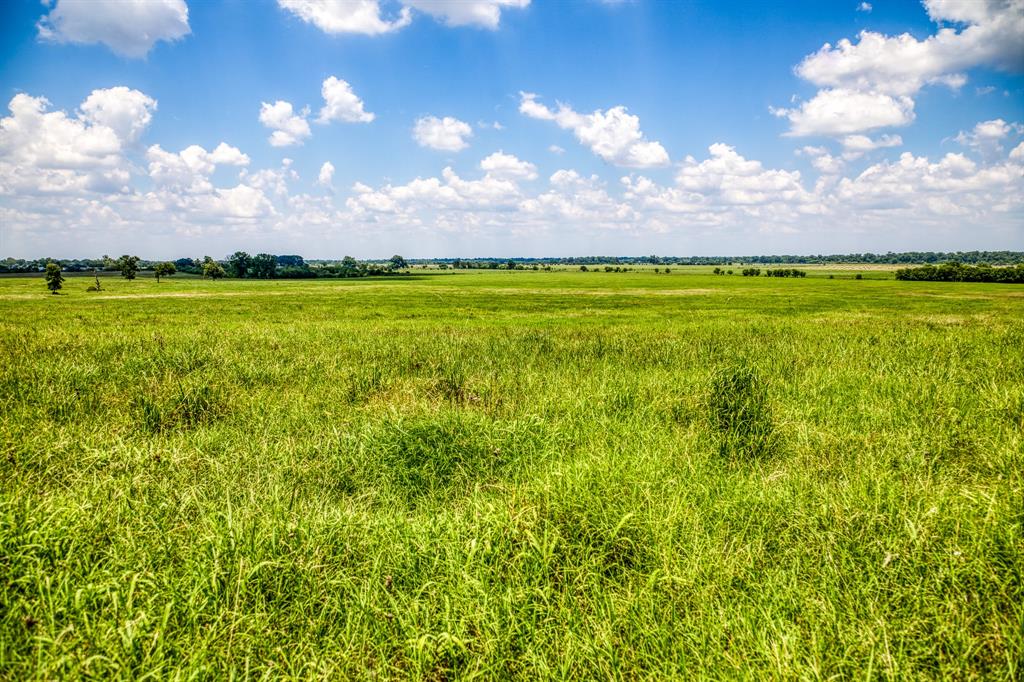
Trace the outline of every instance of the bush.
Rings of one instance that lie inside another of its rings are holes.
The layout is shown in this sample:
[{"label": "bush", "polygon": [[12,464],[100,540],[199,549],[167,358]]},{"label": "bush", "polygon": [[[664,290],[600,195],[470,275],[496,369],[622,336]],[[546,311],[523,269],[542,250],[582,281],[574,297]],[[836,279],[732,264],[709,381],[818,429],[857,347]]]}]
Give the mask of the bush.
[{"label": "bush", "polygon": [[981,282],[1010,283],[1024,283],[1024,265],[1020,265],[1004,267],[995,267],[985,264],[973,265],[964,265],[956,261],[951,261],[938,266],[929,265],[913,268],[906,268],[897,270],[894,277],[898,280],[911,281]]}]

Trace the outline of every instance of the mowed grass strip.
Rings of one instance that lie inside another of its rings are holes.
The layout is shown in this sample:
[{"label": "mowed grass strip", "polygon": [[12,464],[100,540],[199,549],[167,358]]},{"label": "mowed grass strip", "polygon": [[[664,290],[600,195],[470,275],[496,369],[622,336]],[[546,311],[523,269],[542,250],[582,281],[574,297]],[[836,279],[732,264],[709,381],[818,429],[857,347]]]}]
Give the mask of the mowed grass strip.
[{"label": "mowed grass strip", "polygon": [[381,281],[106,281],[101,295],[70,277],[62,296],[49,296],[40,278],[0,279],[0,679],[112,677],[457,678],[1020,678],[1024,646],[1024,288],[1014,285],[912,283],[887,280],[742,278],[674,267],[673,273],[435,272]]}]

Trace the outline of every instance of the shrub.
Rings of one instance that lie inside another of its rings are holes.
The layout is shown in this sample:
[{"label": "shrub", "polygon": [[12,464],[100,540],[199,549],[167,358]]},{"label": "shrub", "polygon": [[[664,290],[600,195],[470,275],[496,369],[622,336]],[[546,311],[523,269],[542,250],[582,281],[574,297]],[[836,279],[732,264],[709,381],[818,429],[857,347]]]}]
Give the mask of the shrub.
[{"label": "shrub", "polygon": [[951,261],[938,266],[929,265],[913,268],[904,268],[896,271],[895,276],[897,280],[911,281],[984,282],[1009,283],[1024,283],[1024,265],[1020,265],[1004,267],[995,267],[985,264],[973,265],[964,265],[956,261]]}]

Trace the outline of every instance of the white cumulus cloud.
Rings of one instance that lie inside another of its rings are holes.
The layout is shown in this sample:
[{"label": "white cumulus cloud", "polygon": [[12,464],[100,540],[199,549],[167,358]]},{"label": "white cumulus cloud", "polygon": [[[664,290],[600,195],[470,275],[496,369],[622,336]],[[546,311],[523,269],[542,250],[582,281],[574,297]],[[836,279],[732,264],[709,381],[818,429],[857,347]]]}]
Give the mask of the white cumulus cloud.
[{"label": "white cumulus cloud", "polygon": [[861,31],[856,42],[844,38],[834,46],[827,44],[803,60],[797,68],[798,75],[819,87],[850,88],[875,91],[892,95],[912,95],[929,82],[959,83],[960,79],[948,80],[952,76],[959,76],[964,70],[983,64],[988,64],[1020,70],[1024,64],[1024,3],[1020,0],[926,0],[924,4],[932,21],[962,24],[963,28],[945,27],[921,41],[907,33],[896,36],[887,36],[873,31]]},{"label": "white cumulus cloud", "polygon": [[298,114],[294,112],[292,104],[286,101],[279,100],[272,104],[262,101],[259,117],[259,121],[266,127],[273,131],[269,139],[271,145],[277,147],[302,144],[305,139],[311,136],[311,131],[306,117],[309,113],[304,110]]},{"label": "white cumulus cloud", "polygon": [[38,22],[39,37],[43,40],[60,43],[90,44],[103,43],[119,55],[132,58],[144,58],[157,41],[175,41],[189,34],[188,8],[184,0],[57,0],[57,4]]},{"label": "white cumulus cloud", "polygon": [[498,151],[483,159],[480,163],[480,168],[492,177],[513,179],[532,180],[537,177],[536,166],[528,161],[521,160],[513,155]]},{"label": "white cumulus cloud", "polygon": [[792,136],[838,136],[864,132],[884,127],[904,126],[915,120],[914,101],[906,96],[895,97],[877,92],[867,92],[842,88],[820,90],[813,98],[802,103],[798,107],[770,109],[774,115],[788,119],[791,125],[790,129],[786,134]]},{"label": "white cumulus cloud", "polygon": [[152,120],[152,113],[157,109],[157,102],[140,91],[120,86],[114,88],[94,90],[80,106],[83,120],[96,125],[106,126],[115,131],[119,138],[128,142],[135,142]]},{"label": "white cumulus cloud", "polygon": [[465,26],[469,25],[492,29],[498,29],[503,9],[524,8],[530,4],[530,0],[406,0],[407,4],[423,12],[428,14],[450,26]]},{"label": "white cumulus cloud", "polygon": [[378,35],[398,30],[408,25],[411,21],[411,13],[408,7],[403,7],[397,16],[392,19],[385,19],[382,15],[379,0],[278,0],[278,5],[308,23],[312,24],[326,33],[333,34],[351,33],[369,35]]},{"label": "white cumulus cloud", "polygon": [[[76,117],[61,111],[49,111],[49,100],[19,93],[9,101],[10,116],[0,119],[0,194],[16,191],[27,192],[123,191],[129,179],[129,164],[123,153],[127,144],[135,140],[149,124],[156,102],[136,90],[94,90],[81,106],[82,112]],[[117,97],[119,93],[124,95],[123,101]]]},{"label": "white cumulus cloud", "polygon": [[1002,142],[1011,135],[1024,133],[1024,126],[1018,123],[1008,123],[1000,118],[977,123],[970,132],[961,131],[955,138],[956,142],[962,145],[976,150],[984,154],[997,153],[1003,151]]},{"label": "white cumulus cloud", "polygon": [[166,151],[158,144],[150,146],[146,152],[149,175],[157,185],[177,188],[190,193],[209,192],[214,189],[209,179],[218,165],[247,166],[251,159],[237,148],[222,142],[211,152],[198,145],[192,145],[176,153]]},{"label": "white cumulus cloud", "polygon": [[979,66],[991,66],[1012,71],[1024,71],[1024,0],[924,0],[924,6],[930,18],[940,26],[935,33],[921,40],[908,33],[892,36],[868,30],[860,32],[855,41],[844,38],[834,45],[828,43],[802,60],[795,70],[798,76],[820,88],[816,96],[797,107],[771,110],[777,115],[787,118],[791,124],[789,135],[849,135],[886,127],[906,125],[914,120],[914,96],[928,84],[940,84],[959,90],[967,81],[966,71]]},{"label": "white cumulus cloud", "polygon": [[333,177],[335,170],[335,166],[329,161],[325,161],[321,167],[318,176],[318,184],[328,188],[333,187]]},{"label": "white cumulus cloud", "polygon": [[365,111],[363,101],[354,92],[351,86],[347,81],[331,76],[323,81],[321,91],[325,103],[319,113],[318,122],[325,123],[336,121],[355,123],[368,123],[373,121],[375,117],[373,113]]},{"label": "white cumulus cloud", "polygon": [[458,152],[469,146],[467,139],[473,135],[472,127],[467,123],[452,117],[447,116],[440,118],[433,116],[425,116],[416,120],[413,131],[413,138],[419,145],[437,150]]},{"label": "white cumulus cloud", "polygon": [[555,111],[537,101],[537,94],[521,92],[519,112],[531,118],[553,121],[561,128],[571,130],[579,141],[604,160],[619,166],[637,168],[663,166],[669,163],[668,154],[659,142],[647,140],[640,128],[639,117],[629,114],[625,106],[617,106],[604,111],[597,110],[589,114],[581,114],[561,103]]}]

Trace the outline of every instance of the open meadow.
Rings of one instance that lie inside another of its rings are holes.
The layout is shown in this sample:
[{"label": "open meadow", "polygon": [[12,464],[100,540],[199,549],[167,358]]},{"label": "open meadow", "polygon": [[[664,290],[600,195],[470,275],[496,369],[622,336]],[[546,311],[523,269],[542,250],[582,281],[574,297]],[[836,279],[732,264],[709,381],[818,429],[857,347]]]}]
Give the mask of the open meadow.
[{"label": "open meadow", "polygon": [[819,270],[802,279],[749,278],[674,267],[672,272],[418,271],[404,277],[301,281],[104,279],[102,292],[86,293],[90,279],[69,277],[60,296],[49,296],[40,276],[0,280],[0,679],[258,677],[389,679],[551,678],[1020,679],[1024,634],[1024,285],[895,282],[887,270],[872,270],[863,280]]}]

